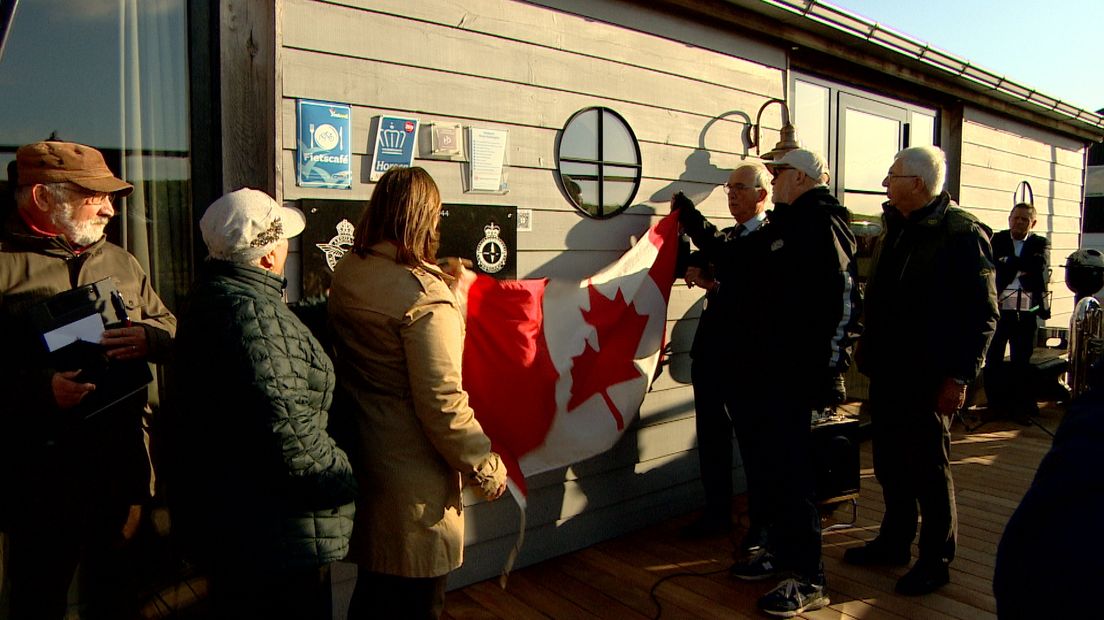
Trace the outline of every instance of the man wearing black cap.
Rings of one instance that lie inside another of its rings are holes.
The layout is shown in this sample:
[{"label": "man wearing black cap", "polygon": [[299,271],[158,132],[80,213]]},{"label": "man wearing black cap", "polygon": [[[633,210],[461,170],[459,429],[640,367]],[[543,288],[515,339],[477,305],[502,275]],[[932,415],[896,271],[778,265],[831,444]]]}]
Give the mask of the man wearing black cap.
[{"label": "man wearing black cap", "polygon": [[[150,286],[149,279],[132,255],[104,238],[104,229],[114,212],[113,201],[132,192],[133,186],[113,175],[97,149],[73,143],[49,141],[26,145],[17,151],[16,211],[11,215],[0,244],[0,380],[0,521],[9,535],[10,606],[12,618],[60,618],[65,615],[68,589],[78,563],[84,562],[93,576],[95,562],[135,534],[143,504],[150,496],[151,467],[145,446],[143,424],[148,396],[144,388],[93,412],[81,405],[99,387],[78,369],[57,369],[33,316],[44,302],[61,293],[109,278],[120,295],[117,310],[130,318],[122,325],[81,335],[97,339],[105,363],[166,360],[175,330],[175,319]],[[113,578],[80,593],[91,617],[121,617]]]}]

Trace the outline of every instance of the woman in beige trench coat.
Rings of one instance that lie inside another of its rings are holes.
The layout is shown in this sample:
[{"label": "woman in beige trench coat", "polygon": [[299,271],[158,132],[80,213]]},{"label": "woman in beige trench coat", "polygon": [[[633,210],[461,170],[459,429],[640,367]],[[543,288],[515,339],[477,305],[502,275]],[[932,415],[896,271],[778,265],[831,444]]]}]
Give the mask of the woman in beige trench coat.
[{"label": "woman in beige trench coat", "polygon": [[338,383],[353,400],[357,443],[349,448],[361,491],[348,559],[359,566],[349,617],[438,618],[443,610],[446,575],[461,565],[463,549],[462,484],[470,484],[486,499],[496,499],[504,492],[506,469],[474,415],[460,379],[465,320],[450,285],[454,280],[435,265],[441,202],[436,184],[424,169],[393,168],[382,176],[356,228],[353,246],[335,268],[329,302]]}]

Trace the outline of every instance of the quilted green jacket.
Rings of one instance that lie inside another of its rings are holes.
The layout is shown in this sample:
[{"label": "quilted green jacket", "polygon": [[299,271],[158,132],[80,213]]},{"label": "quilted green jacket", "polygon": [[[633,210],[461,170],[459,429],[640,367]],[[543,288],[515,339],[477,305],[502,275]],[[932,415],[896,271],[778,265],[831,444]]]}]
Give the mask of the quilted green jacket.
[{"label": "quilted green jacket", "polygon": [[180,318],[175,372],[170,378],[171,412],[166,431],[169,440],[168,493],[174,528],[199,561],[215,567],[227,563],[269,572],[319,565],[343,558],[348,551],[356,483],[347,456],[326,431],[335,382],[332,364],[319,343],[282,300],[283,278],[260,268],[209,260]]}]

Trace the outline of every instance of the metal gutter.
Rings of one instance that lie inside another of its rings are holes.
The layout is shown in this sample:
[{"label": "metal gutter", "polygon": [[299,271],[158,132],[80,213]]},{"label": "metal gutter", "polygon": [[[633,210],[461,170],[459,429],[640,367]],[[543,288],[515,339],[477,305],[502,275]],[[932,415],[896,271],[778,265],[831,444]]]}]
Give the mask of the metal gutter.
[{"label": "metal gutter", "polygon": [[[772,6],[907,57],[964,81],[978,90],[999,93],[1028,109],[1042,110],[1067,120],[1082,123],[1104,134],[1104,116],[1047,95],[954,55],[859,15],[819,0],[758,0],[762,4]],[[746,6],[750,3],[730,0],[735,4]]]}]

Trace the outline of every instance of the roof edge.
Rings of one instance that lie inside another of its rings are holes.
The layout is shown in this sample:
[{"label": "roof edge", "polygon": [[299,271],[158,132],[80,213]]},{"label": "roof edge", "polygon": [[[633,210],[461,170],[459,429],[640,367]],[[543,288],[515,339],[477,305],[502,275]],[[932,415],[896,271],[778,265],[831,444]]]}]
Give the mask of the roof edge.
[{"label": "roof edge", "polygon": [[1053,97],[938,48],[862,16],[820,0],[725,0],[729,3],[770,17],[771,8],[783,11],[823,27],[818,30],[839,35],[838,40],[849,43],[859,42],[880,48],[905,59],[919,63],[931,73],[955,81],[972,90],[994,95],[1030,112],[1039,113],[1068,124],[1079,134],[1088,133],[1095,136],[1098,141],[1104,138],[1104,116]]}]

